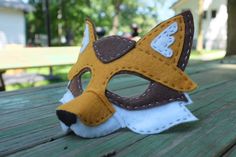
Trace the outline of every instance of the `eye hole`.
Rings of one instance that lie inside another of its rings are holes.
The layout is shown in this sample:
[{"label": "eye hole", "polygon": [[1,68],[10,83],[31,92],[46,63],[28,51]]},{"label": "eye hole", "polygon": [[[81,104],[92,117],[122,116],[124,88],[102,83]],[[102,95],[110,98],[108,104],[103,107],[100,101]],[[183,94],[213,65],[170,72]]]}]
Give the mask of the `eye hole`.
[{"label": "eye hole", "polygon": [[91,71],[84,71],[86,72],[82,73],[80,77],[82,90],[84,91],[87,87],[91,79]]},{"label": "eye hole", "polygon": [[68,87],[69,89],[72,93],[74,97],[76,97],[82,94],[83,92],[87,87],[90,81],[91,77],[91,73],[90,69],[86,68],[87,69],[84,69],[72,79]]},{"label": "eye hole", "polygon": [[107,88],[107,90],[111,91],[113,93],[118,95],[122,97],[129,97],[138,96],[144,93],[147,88],[148,88],[150,81],[136,75],[132,74],[118,74],[114,76],[113,76],[111,80],[109,82]]}]

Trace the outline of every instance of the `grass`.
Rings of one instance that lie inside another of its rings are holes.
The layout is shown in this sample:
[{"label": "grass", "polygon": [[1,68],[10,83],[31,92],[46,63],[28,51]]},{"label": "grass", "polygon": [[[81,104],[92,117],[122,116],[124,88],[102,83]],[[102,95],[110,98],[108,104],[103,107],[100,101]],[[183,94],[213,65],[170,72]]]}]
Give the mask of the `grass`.
[{"label": "grass", "polygon": [[[57,83],[64,82],[68,81],[67,76],[68,73],[71,68],[71,65],[67,65],[69,66],[54,66],[53,69],[53,76],[55,76],[55,77],[51,79],[47,79],[42,81],[32,82],[19,83],[7,85],[6,88],[7,91],[17,90],[27,88],[42,86],[48,85],[53,83]],[[40,68],[29,68],[24,71],[30,74],[39,74],[44,76],[49,76],[49,67],[44,67]],[[84,79],[88,79],[90,77],[90,73],[88,72],[87,72],[82,75],[83,80]],[[47,78],[49,77],[45,77]]]},{"label": "grass", "polygon": [[203,61],[213,60],[220,59],[224,57],[226,53],[224,50],[204,50],[200,52],[199,52],[195,50],[194,49],[191,53],[190,59],[193,60],[205,60]]},{"label": "grass", "polygon": [[[68,81],[67,78],[67,74],[69,71],[71,67],[72,66],[54,66],[53,69],[53,75],[56,76],[54,79],[49,79],[41,81],[35,82],[27,82],[23,83],[11,84],[6,86],[6,90],[9,91],[21,89],[26,88],[42,86],[47,85],[54,83],[56,83]],[[25,70],[25,72],[32,74],[38,74],[46,76],[49,76],[49,68],[47,67],[44,67],[40,68],[30,68]]]},{"label": "grass", "polygon": [[[71,67],[72,66],[54,66],[53,69],[53,75],[56,76],[55,79],[47,79],[42,81],[34,82],[29,82],[13,84],[7,85],[6,88],[7,91],[17,90],[27,88],[41,86],[50,85],[48,84],[63,82],[68,81],[67,78],[67,74],[69,71]],[[191,53],[190,60],[211,60],[223,58],[225,54],[225,51],[215,50],[212,50],[208,51],[203,51],[200,53],[196,51],[192,51]],[[28,73],[33,74],[39,74],[47,76],[49,75],[49,69],[48,67],[45,67],[41,68],[31,68],[24,70]],[[87,78],[91,75],[88,73],[82,76],[85,78]]]}]

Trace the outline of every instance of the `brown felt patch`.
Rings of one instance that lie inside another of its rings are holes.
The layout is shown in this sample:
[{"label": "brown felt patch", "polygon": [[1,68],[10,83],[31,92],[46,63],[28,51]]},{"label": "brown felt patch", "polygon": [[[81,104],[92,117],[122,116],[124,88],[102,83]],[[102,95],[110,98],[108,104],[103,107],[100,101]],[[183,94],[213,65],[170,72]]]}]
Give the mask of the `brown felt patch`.
[{"label": "brown felt patch", "polygon": [[102,62],[107,63],[111,62],[119,58],[124,55],[128,52],[134,47],[136,42],[132,40],[123,37],[117,36],[108,36],[110,37],[105,37],[100,39],[100,40],[95,41],[93,47],[94,45],[94,50],[96,54],[96,55]]},{"label": "brown felt patch", "polygon": [[194,27],[193,18],[192,14],[189,12],[185,12],[183,13],[182,13],[184,20],[185,26],[185,30],[184,43],[182,51],[179,59],[178,64],[177,66],[184,71],[184,70],[187,65],[191,51],[194,31]]},{"label": "brown felt patch", "polygon": [[[162,85],[162,84],[155,82],[151,81],[149,86],[142,95],[137,96],[128,98],[129,97],[123,97],[116,94],[108,90],[105,91],[106,95],[110,102],[116,105],[126,109],[129,110],[138,110],[155,107],[157,106],[164,105],[171,102],[178,101],[183,101],[187,102],[187,99],[183,93],[181,92],[176,91]],[[75,98],[83,93],[81,78],[82,73],[81,73],[77,75],[77,76],[73,78],[68,88],[72,93]],[[130,72],[124,71],[119,73],[120,74],[132,74],[148,79],[139,74],[137,74]],[[89,71],[85,69],[84,71]]]},{"label": "brown felt patch", "polygon": [[122,97],[118,95],[107,90],[106,91],[106,95],[112,103],[128,110],[138,110],[150,108],[158,106],[167,104],[171,102],[178,101],[183,101],[187,102],[187,98],[185,96],[182,92],[178,92],[173,90],[158,83],[152,82],[143,94],[138,96],[132,97]]}]

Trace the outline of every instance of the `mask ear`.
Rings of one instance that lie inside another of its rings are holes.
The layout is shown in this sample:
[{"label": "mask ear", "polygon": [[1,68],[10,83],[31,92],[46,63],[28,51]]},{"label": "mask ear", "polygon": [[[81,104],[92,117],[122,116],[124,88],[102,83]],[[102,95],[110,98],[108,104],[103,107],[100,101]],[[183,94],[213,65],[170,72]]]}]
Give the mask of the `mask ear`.
[{"label": "mask ear", "polygon": [[190,11],[186,11],[168,20],[161,23],[154,28],[146,35],[141,39],[138,42],[136,47],[137,47],[146,51],[148,51],[154,55],[164,60],[168,63],[173,64],[178,67],[182,70],[184,70],[187,64],[189,57],[191,49],[194,30],[194,26],[193,19],[192,15]]},{"label": "mask ear", "polygon": [[79,62],[78,62],[80,55],[82,55],[85,51],[86,48],[93,48],[93,44],[96,40],[96,32],[94,28],[95,28],[95,27],[92,21],[88,18],[87,18],[85,23],[85,27],[84,34],[81,47],[80,50],[80,52],[78,58],[76,62],[72,67],[69,73],[68,72],[68,77],[70,81],[72,78],[73,77],[78,73],[77,68],[78,68],[77,65]]},{"label": "mask ear", "polygon": [[82,45],[80,51],[81,54],[89,44],[94,42],[95,40],[96,42],[96,34],[95,27],[92,21],[88,18],[87,17],[85,27],[83,40],[82,41]]}]

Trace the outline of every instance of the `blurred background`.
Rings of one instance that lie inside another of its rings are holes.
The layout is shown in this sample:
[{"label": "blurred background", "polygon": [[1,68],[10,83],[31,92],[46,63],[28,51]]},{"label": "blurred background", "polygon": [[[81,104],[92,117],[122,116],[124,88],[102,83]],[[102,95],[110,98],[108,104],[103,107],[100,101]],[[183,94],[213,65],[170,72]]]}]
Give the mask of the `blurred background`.
[{"label": "blurred background", "polygon": [[231,26],[236,24],[232,20],[234,17],[236,8],[234,0],[138,0],[134,1],[128,0],[108,0],[104,1],[90,0],[0,0],[0,90],[16,90],[24,88],[32,87],[67,81],[67,74],[72,64],[76,61],[82,40],[85,20],[87,16],[95,23],[97,34],[99,38],[109,35],[119,35],[137,40],[160,22],[175,15],[187,10],[191,10],[194,16],[195,30],[193,45],[193,51],[191,57],[191,62],[220,59],[227,55],[231,55],[235,54],[235,30]]}]

